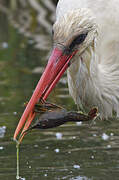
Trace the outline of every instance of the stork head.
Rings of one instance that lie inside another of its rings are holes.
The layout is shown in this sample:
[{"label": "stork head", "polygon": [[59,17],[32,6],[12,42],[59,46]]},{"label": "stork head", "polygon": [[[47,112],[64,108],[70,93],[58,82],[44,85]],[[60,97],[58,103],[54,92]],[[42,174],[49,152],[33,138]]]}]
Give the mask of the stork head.
[{"label": "stork head", "polygon": [[70,54],[76,50],[80,53],[77,54],[81,55],[84,50],[91,45],[93,41],[97,35],[97,26],[95,22],[95,18],[91,11],[83,8],[84,9],[76,9],[68,12],[59,18],[58,17],[53,27],[53,38],[54,46],[57,47],[61,48],[65,55],[66,54]]},{"label": "stork head", "polygon": [[57,19],[53,27],[53,50],[48,62],[48,63],[42,76],[40,79],[36,88],[21,118],[14,135],[14,139],[17,139],[16,138],[23,126],[26,121],[25,130],[27,130],[33,119],[34,115],[33,116],[30,114],[34,113],[34,107],[35,105],[39,100],[41,98],[45,100],[52,90],[61,77],[72,61],[73,57],[78,53],[78,55],[81,55],[85,50],[93,41],[96,35],[96,27],[95,20],[92,14],[89,10],[85,9],[78,9],[76,10],[70,11],[63,16]]}]

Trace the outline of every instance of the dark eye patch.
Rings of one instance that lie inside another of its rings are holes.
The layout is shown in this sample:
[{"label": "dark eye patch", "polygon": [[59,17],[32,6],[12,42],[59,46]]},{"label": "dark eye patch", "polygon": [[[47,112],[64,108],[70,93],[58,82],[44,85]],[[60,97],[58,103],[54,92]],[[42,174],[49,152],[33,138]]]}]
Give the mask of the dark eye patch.
[{"label": "dark eye patch", "polygon": [[85,39],[88,33],[84,33],[86,34],[81,34],[74,39],[70,45],[69,48],[71,50],[76,46],[74,45],[78,45],[82,43]]}]

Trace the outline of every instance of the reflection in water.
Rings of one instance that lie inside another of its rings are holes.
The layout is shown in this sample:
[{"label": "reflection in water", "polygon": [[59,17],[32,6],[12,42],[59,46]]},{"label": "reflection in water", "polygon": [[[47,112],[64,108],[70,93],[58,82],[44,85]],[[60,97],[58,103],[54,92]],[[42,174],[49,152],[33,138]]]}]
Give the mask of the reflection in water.
[{"label": "reflection in water", "polygon": [[[28,100],[31,95],[44,68],[51,45],[51,29],[54,18],[55,5],[53,0],[33,0],[23,1],[25,0],[13,1],[1,0],[0,5],[0,128],[0,179],[9,180],[14,180],[16,175],[16,151],[14,142],[12,140],[13,133],[24,108],[24,103]],[[20,175],[27,180],[36,180],[40,179],[57,180],[63,179],[74,180],[107,180],[118,179],[119,175],[119,121],[114,119],[107,121],[100,121],[97,119],[96,121],[84,124],[67,124],[58,128],[40,131],[34,131],[26,136],[20,150]],[[50,101],[65,107],[70,110],[76,110],[76,107],[68,92],[66,76],[64,76],[49,98]]]},{"label": "reflection in water", "polygon": [[[48,39],[50,39],[48,35],[51,34],[52,30],[52,25],[55,19],[55,7],[54,3],[50,0],[41,0],[42,6],[39,4],[38,0],[28,0],[27,2],[22,0],[19,0],[19,3],[15,0],[15,5],[12,3],[7,5],[11,6],[8,9],[3,0],[1,4],[0,2],[0,11],[6,14],[9,19],[11,24],[17,29],[18,29],[20,33],[24,34],[25,36],[30,38],[33,39],[36,44],[35,47],[44,50],[48,49]],[[44,36],[44,31],[46,32]]]}]

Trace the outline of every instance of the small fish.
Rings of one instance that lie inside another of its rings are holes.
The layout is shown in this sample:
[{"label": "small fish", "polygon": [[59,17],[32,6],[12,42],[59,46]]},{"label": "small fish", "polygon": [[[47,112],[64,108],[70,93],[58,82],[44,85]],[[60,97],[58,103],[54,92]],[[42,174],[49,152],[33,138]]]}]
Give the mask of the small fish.
[{"label": "small fish", "polygon": [[28,129],[28,131],[34,129],[45,129],[52,128],[65,124],[67,122],[76,122],[87,121],[92,120],[97,117],[98,111],[98,109],[96,108],[92,108],[88,114],[78,113],[80,112],[70,111],[68,113],[68,111],[64,109],[63,110],[59,110],[43,113],[45,114],[41,115],[37,122],[32,126]]}]

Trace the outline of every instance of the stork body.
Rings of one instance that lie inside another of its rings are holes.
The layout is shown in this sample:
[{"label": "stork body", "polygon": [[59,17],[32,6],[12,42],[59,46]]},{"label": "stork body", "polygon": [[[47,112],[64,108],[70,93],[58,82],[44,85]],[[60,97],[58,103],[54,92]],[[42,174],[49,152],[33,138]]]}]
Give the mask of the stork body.
[{"label": "stork body", "polygon": [[[72,65],[69,67],[67,72],[69,89],[70,93],[74,100],[76,104],[80,106],[87,107],[98,106],[100,114],[102,118],[106,118],[111,117],[114,110],[119,117],[119,0],[111,0],[107,1],[101,0],[60,0],[57,7],[56,16],[56,22],[61,20],[64,16],[66,22],[65,26],[68,28],[70,22],[66,19],[67,14],[74,13],[75,17],[75,11],[79,11],[79,20],[83,16],[83,12],[88,15],[88,10],[90,13],[89,18],[94,19],[96,25],[97,35],[92,43],[80,54],[80,51],[74,58]],[[88,22],[88,16],[84,15],[84,17],[80,20],[87,18],[87,22]]]}]

